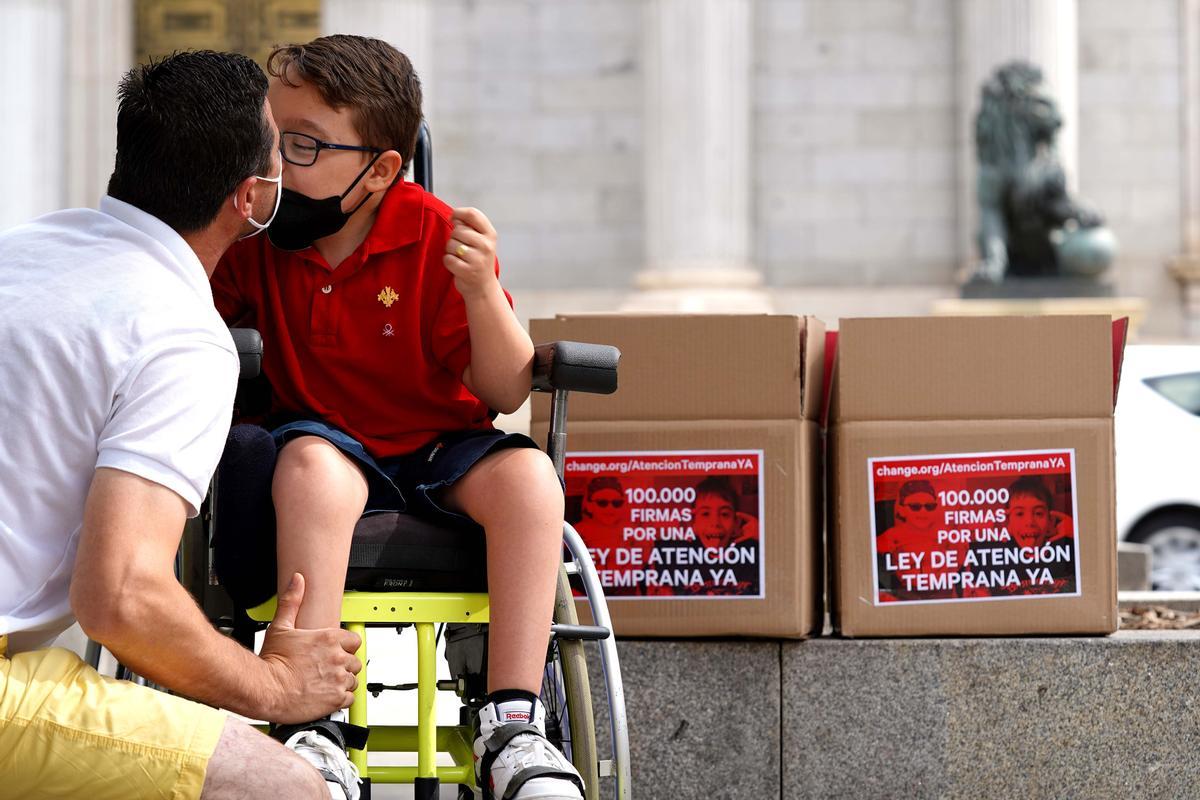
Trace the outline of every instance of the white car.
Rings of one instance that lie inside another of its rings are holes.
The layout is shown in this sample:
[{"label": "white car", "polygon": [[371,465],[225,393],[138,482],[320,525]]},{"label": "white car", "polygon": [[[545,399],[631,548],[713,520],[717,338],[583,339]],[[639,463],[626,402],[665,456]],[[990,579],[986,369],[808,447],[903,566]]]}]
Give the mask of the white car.
[{"label": "white car", "polygon": [[1119,538],[1153,547],[1152,582],[1155,590],[1200,591],[1200,346],[1145,345],[1127,347],[1115,418],[1116,476],[1116,509]]}]

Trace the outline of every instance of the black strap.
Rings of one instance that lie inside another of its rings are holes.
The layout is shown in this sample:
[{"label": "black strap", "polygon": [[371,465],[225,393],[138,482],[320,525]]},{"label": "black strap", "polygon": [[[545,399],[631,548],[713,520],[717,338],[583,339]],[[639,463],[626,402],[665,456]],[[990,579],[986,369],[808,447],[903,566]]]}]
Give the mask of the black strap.
[{"label": "black strap", "polygon": [[352,749],[362,750],[366,747],[370,730],[365,727],[328,719],[321,719],[306,723],[270,726],[269,733],[271,737],[282,743],[297,733],[309,730],[317,731],[335,743],[343,750]]},{"label": "black strap", "polygon": [[[498,727],[485,742],[485,752],[481,758],[480,782],[484,800],[496,800],[492,790],[491,768],[499,754],[517,735],[528,734],[543,739],[548,747],[553,747],[542,732],[532,724],[524,723],[509,723]],[[510,780],[502,800],[510,800],[516,791],[531,779],[539,777],[557,777],[569,780],[577,785],[582,794],[585,790],[582,782],[577,775],[550,767],[528,767],[517,772]]]},{"label": "black strap", "polygon": [[480,769],[480,781],[483,794],[483,800],[495,800],[492,790],[491,768],[499,754],[510,741],[518,735],[525,733],[536,735],[541,735],[539,730],[533,724],[512,722],[498,727],[485,742],[485,751],[481,758]]},{"label": "black strap", "polygon": [[580,778],[574,774],[550,767],[528,767],[515,774],[508,784],[503,800],[510,800],[519,789],[528,781],[539,777],[554,777],[569,780],[577,785],[582,795],[584,788]]}]

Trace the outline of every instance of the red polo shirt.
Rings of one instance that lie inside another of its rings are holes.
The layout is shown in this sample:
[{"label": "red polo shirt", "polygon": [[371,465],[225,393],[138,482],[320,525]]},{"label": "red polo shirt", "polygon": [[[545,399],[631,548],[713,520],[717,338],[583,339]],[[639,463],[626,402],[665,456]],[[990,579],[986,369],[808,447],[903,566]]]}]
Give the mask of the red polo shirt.
[{"label": "red polo shirt", "polygon": [[215,305],[228,323],[257,327],[264,340],[263,368],[273,390],[273,411],[318,417],[356,437],[376,458],[407,454],[445,432],[491,427],[487,406],[466,389],[460,377],[472,358],[465,305],[442,261],[452,228],[450,208],[416,184],[398,183],[386,193],[370,232],[360,246],[334,270],[313,246],[295,253],[277,250],[264,234],[233,245],[218,265],[212,279]]}]

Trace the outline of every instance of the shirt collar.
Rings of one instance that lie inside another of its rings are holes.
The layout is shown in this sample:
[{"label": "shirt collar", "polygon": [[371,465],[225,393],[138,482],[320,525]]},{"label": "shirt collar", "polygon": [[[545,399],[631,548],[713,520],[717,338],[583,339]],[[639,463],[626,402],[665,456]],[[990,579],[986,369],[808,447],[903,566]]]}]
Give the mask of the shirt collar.
[{"label": "shirt collar", "polygon": [[135,206],[106,194],[100,201],[99,210],[104,213],[148,236],[160,244],[170,253],[181,268],[181,275],[198,291],[211,297],[211,290],[207,273],[196,254],[179,233],[158,218]]},{"label": "shirt collar", "polygon": [[379,206],[376,218],[363,244],[364,257],[402,247],[420,239],[425,201],[425,192],[419,185],[411,182],[399,181],[388,190]]}]

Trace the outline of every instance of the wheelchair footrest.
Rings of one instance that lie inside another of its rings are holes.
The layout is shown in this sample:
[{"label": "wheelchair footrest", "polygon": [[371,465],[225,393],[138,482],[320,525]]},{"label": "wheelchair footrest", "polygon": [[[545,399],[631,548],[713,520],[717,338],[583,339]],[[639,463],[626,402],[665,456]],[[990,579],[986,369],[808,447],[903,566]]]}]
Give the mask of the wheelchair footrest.
[{"label": "wheelchair footrest", "polygon": [[611,634],[610,629],[600,626],[584,625],[554,624],[550,628],[554,636],[559,639],[593,641],[603,640],[608,638]]}]

